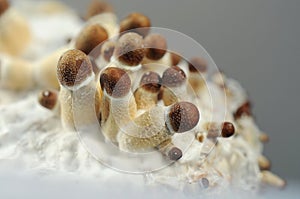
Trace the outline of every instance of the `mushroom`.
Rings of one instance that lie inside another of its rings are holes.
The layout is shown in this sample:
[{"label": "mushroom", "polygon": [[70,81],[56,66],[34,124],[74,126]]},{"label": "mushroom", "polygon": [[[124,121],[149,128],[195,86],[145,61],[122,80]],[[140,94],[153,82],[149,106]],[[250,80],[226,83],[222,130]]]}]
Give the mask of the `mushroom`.
[{"label": "mushroom", "polygon": [[263,172],[262,170],[260,174],[261,178],[261,181],[266,184],[276,187],[280,188],[284,188],[286,185],[286,181],[282,179],[278,176],[269,171],[265,170]]},{"label": "mushroom", "polygon": [[135,91],[134,95],[136,102],[138,110],[139,109],[149,110],[151,108],[157,105],[158,99],[158,95],[160,91],[161,85],[161,78],[158,73],[152,72],[146,72],[142,77],[140,81],[140,87]]},{"label": "mushroom", "polygon": [[30,28],[27,22],[18,12],[18,11],[11,7],[8,1],[9,0],[0,0],[0,52],[3,52],[12,55],[19,55],[23,53],[31,38]]},{"label": "mushroom", "polygon": [[188,96],[186,92],[186,75],[182,69],[181,69],[177,66],[172,66],[164,71],[162,78],[162,83],[163,87],[162,98],[165,105],[168,106],[185,98]]},{"label": "mushroom", "polygon": [[207,132],[207,138],[212,139],[218,138],[219,137],[228,138],[234,135],[235,133],[235,128],[233,124],[234,123],[228,122],[219,123],[213,122],[203,123],[204,128]]},{"label": "mushroom", "polygon": [[[120,130],[118,137],[119,148],[124,151],[133,152],[138,152],[147,151],[154,148],[157,148],[165,154],[173,154],[174,156],[175,151],[172,151],[173,145],[171,145],[166,148],[164,142],[168,144],[170,143],[169,141],[175,133],[183,133],[189,131],[195,127],[199,123],[200,116],[199,112],[196,106],[191,103],[187,102],[180,102],[167,107],[156,106],[137,117],[130,123],[125,127]],[[179,155],[179,150],[176,149],[176,154]],[[168,156],[172,159],[176,158]]]},{"label": "mushroom", "polygon": [[145,52],[143,38],[139,35],[135,33],[126,33],[120,37],[116,44],[114,53],[112,59],[113,62],[119,67],[129,71],[133,71],[137,70],[141,68],[141,63],[144,58],[145,54]]},{"label": "mushroom", "polygon": [[45,91],[40,92],[38,96],[38,101],[41,106],[49,110],[50,110],[57,115],[61,114],[60,113],[60,105],[58,97],[60,93],[54,90],[43,90]]},{"label": "mushroom", "polygon": [[[74,130],[75,126],[86,126],[90,125],[94,123],[94,118],[99,115],[100,107],[100,101],[101,93],[97,88],[96,84],[94,80],[95,76],[92,69],[92,65],[89,59],[86,54],[79,50],[75,49],[73,50],[69,50],[62,55],[58,63],[57,68],[57,74],[60,85],[59,99],[61,106],[61,114],[62,124],[65,129]],[[90,99],[94,100],[92,104],[88,103],[89,98]],[[78,113],[81,116],[77,117]]]},{"label": "mushroom", "polygon": [[151,26],[151,22],[149,18],[143,14],[134,12],[130,14],[126,17],[120,22],[120,31],[118,31],[122,34],[125,32],[134,32],[144,37],[149,34],[149,29]]},{"label": "mushroom", "polygon": [[107,140],[113,142],[117,142],[117,135],[120,127],[131,121],[135,117],[136,113],[136,105],[135,101],[131,92],[131,80],[129,76],[125,70],[115,67],[108,67],[101,73],[100,77],[100,81],[101,87],[103,91],[103,96],[101,106],[102,107],[100,119],[100,123],[103,133]]},{"label": "mushroom", "polygon": [[88,7],[87,12],[85,18],[87,20],[94,16],[105,13],[113,13],[113,7],[109,4],[107,2],[96,0],[92,0]]},{"label": "mushroom", "polygon": [[16,90],[24,90],[32,88],[35,84],[35,82],[32,74],[33,74],[34,67],[33,64],[25,60],[18,58],[13,58],[9,56],[1,54],[0,55],[0,86],[7,89]]},{"label": "mushroom", "polygon": [[193,57],[189,62],[188,69],[189,67],[189,74],[188,79],[189,83],[193,89],[195,94],[200,96],[202,88],[205,86],[205,78],[207,71],[207,62],[203,58],[197,57]]}]

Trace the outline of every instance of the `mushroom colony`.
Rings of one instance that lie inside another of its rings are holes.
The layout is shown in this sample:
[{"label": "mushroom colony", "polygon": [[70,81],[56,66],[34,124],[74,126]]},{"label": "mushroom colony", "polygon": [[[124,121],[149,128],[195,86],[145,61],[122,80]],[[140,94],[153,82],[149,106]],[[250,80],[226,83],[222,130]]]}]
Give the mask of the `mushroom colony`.
[{"label": "mushroom colony", "polygon": [[[262,154],[263,144],[269,140],[268,136],[259,130],[251,113],[251,104],[245,92],[236,81],[226,77],[224,73],[217,70],[211,72],[212,61],[202,55],[187,57],[168,48],[169,44],[166,35],[156,32],[147,16],[135,12],[118,21],[111,4],[94,0],[89,6],[86,15],[81,18],[68,7],[58,2],[26,3],[19,7],[6,0],[0,0],[0,83],[1,91],[0,110],[2,111],[0,133],[0,159],[4,159],[20,151],[38,151],[47,157],[37,158],[40,165],[60,161],[61,151],[68,147],[68,142],[75,142],[78,149],[81,141],[76,140],[79,129],[87,131],[95,126],[99,126],[99,135],[103,136],[104,142],[131,156],[138,154],[156,153],[167,162],[165,167],[146,170],[147,182],[169,185],[178,189],[195,189],[210,190],[221,186],[232,185],[249,190],[256,189],[262,184],[270,185],[281,188],[285,186],[285,181],[270,171],[270,161]],[[10,153],[2,150],[5,146],[6,138],[12,131],[3,127],[9,124],[9,118],[18,118],[29,122],[33,129],[23,128],[19,141]],[[24,103],[30,103],[29,108],[33,115],[45,115],[38,118],[22,118],[19,113]],[[89,153],[85,150],[80,151],[69,150],[71,159],[76,160],[78,165],[83,165],[86,160],[78,157],[80,153]],[[36,133],[31,138],[25,137],[27,130]],[[38,130],[38,126],[47,121],[52,125],[43,126],[42,130]],[[63,142],[58,150],[54,146],[58,141]],[[15,116],[7,112],[15,109]],[[73,139],[66,139],[68,134]],[[53,28],[47,28],[47,23]],[[37,131],[43,131],[38,136]]]}]

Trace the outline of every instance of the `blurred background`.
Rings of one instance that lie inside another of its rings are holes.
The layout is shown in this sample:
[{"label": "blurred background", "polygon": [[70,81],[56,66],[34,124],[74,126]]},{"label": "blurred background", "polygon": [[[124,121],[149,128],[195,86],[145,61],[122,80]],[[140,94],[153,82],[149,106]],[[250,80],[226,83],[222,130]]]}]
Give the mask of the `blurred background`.
[{"label": "blurred background", "polygon": [[[253,0],[249,1],[233,0],[157,0],[128,0],[124,1],[116,0],[106,0],[114,5],[117,14],[121,19],[133,11],[142,12],[151,18],[153,26],[168,28],[179,31],[195,39],[207,50],[216,63],[220,70],[224,71],[228,76],[237,79],[246,89],[254,106],[254,112],[260,128],[272,138],[265,148],[265,154],[272,160],[272,171],[287,179],[300,180],[300,161],[298,152],[300,151],[300,134],[298,126],[300,122],[299,109],[300,95],[300,66],[299,62],[300,56],[300,11],[300,0]],[[63,0],[69,5],[77,9],[80,14],[84,14],[89,1],[73,0]]]}]

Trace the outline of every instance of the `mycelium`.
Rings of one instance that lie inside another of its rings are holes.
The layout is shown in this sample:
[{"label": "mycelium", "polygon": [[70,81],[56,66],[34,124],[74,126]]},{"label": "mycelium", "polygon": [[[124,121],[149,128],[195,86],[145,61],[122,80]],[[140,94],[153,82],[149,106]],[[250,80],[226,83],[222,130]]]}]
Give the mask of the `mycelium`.
[{"label": "mycelium", "polygon": [[[92,69],[92,65],[89,59],[86,54],[79,50],[69,50],[62,55],[58,63],[57,68],[57,74],[60,85],[60,93],[59,97],[61,109],[61,114],[62,122],[63,126],[67,129],[75,129],[75,125],[81,126],[90,125],[94,121],[95,115],[99,116],[100,104],[100,92],[97,88],[96,83],[94,80],[95,76]],[[86,102],[88,99],[92,99],[94,104],[90,104]],[[74,116],[80,113],[80,117],[76,117],[74,121]]]},{"label": "mycelium", "polygon": [[31,36],[29,25],[22,15],[20,15],[19,12],[12,7],[11,6],[8,0],[0,0],[0,52],[6,53],[12,55],[19,55],[24,52],[25,49],[29,42],[30,42]]},{"label": "mycelium", "polygon": [[[159,158],[175,161],[175,163],[155,172],[147,171],[145,178],[149,184],[165,184],[180,190],[185,190],[190,186],[204,192],[214,191],[216,189],[226,190],[229,184],[249,191],[263,183],[282,188],[287,183],[276,175],[270,172],[271,163],[262,153],[264,143],[270,138],[257,127],[251,111],[251,105],[245,92],[237,82],[227,77],[221,72],[215,71],[211,79],[206,78],[212,65],[210,59],[193,58],[188,61],[181,54],[167,50],[166,38],[153,32],[149,34],[151,23],[149,18],[142,14],[133,13],[123,19],[119,25],[109,6],[95,1],[89,9],[86,22],[77,38],[70,44],[48,55],[28,61],[20,57],[10,57],[3,53],[0,57],[1,96],[0,103],[4,103],[6,98],[11,104],[10,96],[3,88],[13,90],[32,89],[38,87],[47,88],[37,95],[29,93],[29,97],[9,106],[0,106],[0,132],[6,132],[15,139],[7,139],[6,134],[0,136],[0,156],[1,160],[14,158],[31,156],[36,151],[40,158],[33,162],[30,157],[27,164],[39,169],[40,164],[47,168],[61,170],[67,173],[71,171],[85,176],[89,174],[93,177],[106,172],[110,179],[114,177],[114,173],[91,160],[91,155],[82,149],[74,130],[82,126],[99,125],[100,129],[98,136],[102,133],[107,140],[114,143],[118,152],[126,152],[129,158],[124,160],[124,164],[137,154],[147,154],[151,152],[159,154]],[[23,50],[28,38],[27,24],[5,0],[0,0],[0,51],[10,54],[17,54]],[[227,94],[218,96],[213,108],[207,105],[211,102],[207,97],[206,89],[202,89],[205,84],[215,92]],[[52,117],[33,105],[38,103],[60,117]],[[147,160],[147,156],[137,157],[138,161],[137,168]],[[87,55],[94,50],[101,55],[95,59]],[[223,118],[213,118],[213,114],[220,116],[223,109],[227,111]],[[119,157],[116,152],[107,162],[113,162]],[[25,121],[31,128],[23,128],[19,118]],[[33,128],[37,125],[43,127],[35,131],[27,130]],[[14,145],[12,153],[6,152]],[[62,122],[64,128],[59,127],[58,122]],[[92,141],[98,144],[98,140],[93,137]],[[102,46],[97,51],[97,46],[103,42]],[[53,34],[59,36],[56,29]],[[59,91],[50,89],[59,87]],[[114,38],[118,32],[122,33]],[[65,130],[71,130],[70,134]]]}]

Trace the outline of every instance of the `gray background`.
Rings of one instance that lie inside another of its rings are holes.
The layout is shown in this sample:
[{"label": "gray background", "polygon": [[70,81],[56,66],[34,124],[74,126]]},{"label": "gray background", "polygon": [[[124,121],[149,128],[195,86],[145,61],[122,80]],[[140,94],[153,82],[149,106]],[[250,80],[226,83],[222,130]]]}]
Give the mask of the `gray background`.
[{"label": "gray background", "polygon": [[[107,0],[113,4],[120,18],[135,10],[146,14],[152,19],[153,26],[168,28],[176,30],[186,34],[198,41],[210,54],[220,69],[224,71],[229,76],[239,80],[247,90],[254,105],[254,112],[258,123],[263,130],[271,136],[271,142],[266,145],[265,153],[272,161],[272,171],[288,179],[300,179],[300,163],[299,154],[300,146],[299,117],[300,109],[298,105],[300,101],[299,86],[299,80],[300,68],[299,64],[300,52],[300,0],[294,0],[179,0]],[[79,0],[64,0],[70,5],[76,8],[82,15],[85,11],[87,2]]]}]

